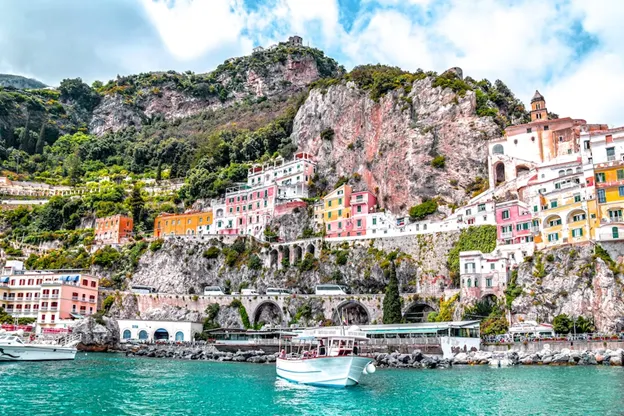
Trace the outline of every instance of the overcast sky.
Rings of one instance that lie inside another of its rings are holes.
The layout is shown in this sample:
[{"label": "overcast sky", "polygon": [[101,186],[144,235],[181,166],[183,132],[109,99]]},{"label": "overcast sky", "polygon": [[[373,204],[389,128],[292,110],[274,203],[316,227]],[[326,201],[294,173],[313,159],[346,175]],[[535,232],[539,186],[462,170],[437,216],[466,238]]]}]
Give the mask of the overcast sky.
[{"label": "overcast sky", "polygon": [[624,125],[624,0],[247,0],[0,0],[0,73],[18,74],[36,78],[50,85],[57,85],[63,78],[80,77],[88,82],[111,79],[118,75],[169,69],[208,72],[229,57],[248,54],[255,45],[267,46],[295,33],[303,36],[305,43],[320,48],[348,69],[362,63],[384,63],[410,70],[422,69],[441,71],[453,66],[463,67],[464,73],[478,79],[503,80],[523,101],[528,102],[536,88],[545,95],[549,110],[559,114],[614,125]]}]

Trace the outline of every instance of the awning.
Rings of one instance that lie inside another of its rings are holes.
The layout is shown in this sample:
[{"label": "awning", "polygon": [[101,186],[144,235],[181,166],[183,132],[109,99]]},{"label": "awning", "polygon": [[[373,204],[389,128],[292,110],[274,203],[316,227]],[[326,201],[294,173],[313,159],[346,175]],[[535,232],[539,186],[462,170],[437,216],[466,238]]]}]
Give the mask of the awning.
[{"label": "awning", "polygon": [[72,280],[74,281],[72,282],[78,282],[80,280],[80,276],[78,275],[74,276],[73,276]]},{"label": "awning", "polygon": [[10,277],[0,277],[0,283],[8,283],[10,279]]},{"label": "awning", "polygon": [[71,280],[71,276],[61,276],[61,280],[68,281],[70,281]]},{"label": "awning", "polygon": [[76,313],[70,313],[70,315],[74,318],[78,319],[82,319],[85,317],[81,315]]}]

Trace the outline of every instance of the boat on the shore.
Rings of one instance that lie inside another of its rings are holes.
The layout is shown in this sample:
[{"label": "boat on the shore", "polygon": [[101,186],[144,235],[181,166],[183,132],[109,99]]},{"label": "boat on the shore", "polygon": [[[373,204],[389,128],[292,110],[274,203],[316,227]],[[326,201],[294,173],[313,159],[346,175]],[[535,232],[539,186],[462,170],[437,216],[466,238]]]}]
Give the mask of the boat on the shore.
[{"label": "boat on the shore", "polygon": [[25,343],[22,338],[16,335],[0,335],[0,361],[45,361],[70,360],[74,360],[77,351],[76,346],[79,342],[79,339],[73,339],[63,344]]},{"label": "boat on the shore", "polygon": [[335,387],[346,387],[358,384],[362,374],[371,374],[376,371],[372,357],[363,354],[362,348],[368,340],[365,333],[357,327],[353,326],[347,329],[343,327],[327,328],[322,328],[307,330],[300,334],[284,338],[284,343],[276,362],[276,368],[277,376],[292,382],[309,385]]}]

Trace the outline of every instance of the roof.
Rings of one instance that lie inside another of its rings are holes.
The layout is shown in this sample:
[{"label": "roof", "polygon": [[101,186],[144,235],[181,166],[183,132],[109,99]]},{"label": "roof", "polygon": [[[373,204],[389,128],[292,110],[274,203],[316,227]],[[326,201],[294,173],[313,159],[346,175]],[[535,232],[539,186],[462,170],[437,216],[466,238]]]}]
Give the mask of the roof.
[{"label": "roof", "polygon": [[476,320],[471,321],[454,321],[450,322],[422,323],[398,324],[380,325],[364,325],[360,326],[361,330],[367,333],[383,333],[406,332],[421,333],[432,332],[440,330],[445,330],[449,328],[479,327],[480,322]]},{"label": "roof", "polygon": [[536,91],[531,101],[531,102],[540,101],[544,101],[544,98],[538,90],[536,90]]}]

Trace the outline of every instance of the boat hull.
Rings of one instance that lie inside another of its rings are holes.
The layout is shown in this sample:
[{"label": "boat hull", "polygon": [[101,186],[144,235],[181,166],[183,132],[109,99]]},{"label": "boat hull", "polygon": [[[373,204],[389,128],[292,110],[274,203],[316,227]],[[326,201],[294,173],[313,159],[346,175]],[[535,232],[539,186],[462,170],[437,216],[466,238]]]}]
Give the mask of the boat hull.
[{"label": "boat hull", "polygon": [[54,346],[48,346],[26,345],[14,346],[0,345],[0,362],[5,361],[44,361],[67,360],[71,360],[75,359],[77,349],[73,348]]},{"label": "boat hull", "polygon": [[352,386],[358,384],[364,369],[371,362],[371,358],[355,356],[346,356],[342,357],[326,357],[298,360],[293,360],[277,359],[276,364],[276,372],[279,377],[296,383],[319,386],[332,387],[343,387]]}]

